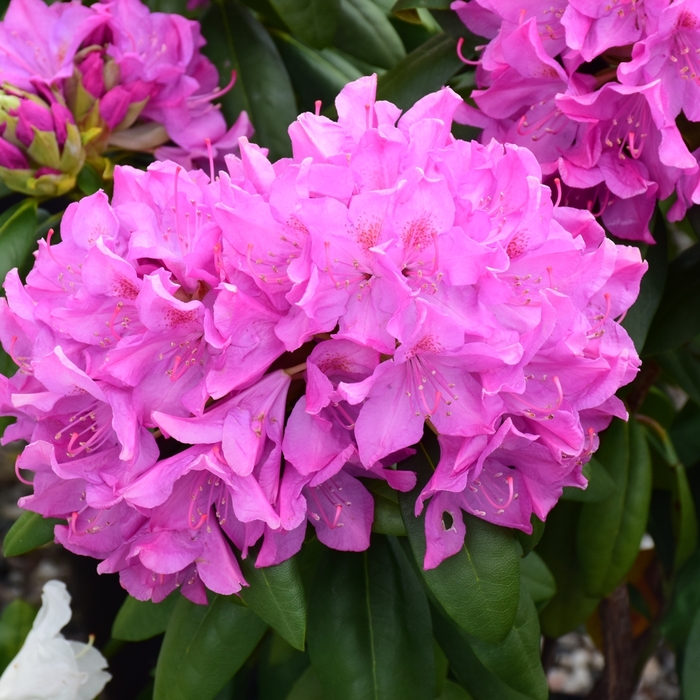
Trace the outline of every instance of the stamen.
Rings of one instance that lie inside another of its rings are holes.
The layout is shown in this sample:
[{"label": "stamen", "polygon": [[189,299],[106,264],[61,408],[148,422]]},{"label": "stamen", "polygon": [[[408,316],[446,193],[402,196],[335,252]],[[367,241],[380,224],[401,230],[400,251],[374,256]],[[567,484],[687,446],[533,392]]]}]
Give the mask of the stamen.
[{"label": "stamen", "polygon": [[480,65],[480,60],[475,61],[471,60],[465,58],[463,54],[462,49],[464,42],[464,38],[460,37],[458,40],[456,49],[457,55],[461,62],[467,65]]},{"label": "stamen", "polygon": [[561,202],[562,196],[562,191],[561,182],[560,178],[554,178],[554,183],[557,189],[557,198],[553,206],[555,208],[559,206]]},{"label": "stamen", "polygon": [[208,137],[205,140],[208,156],[210,168],[210,181],[213,182],[215,181],[214,162],[213,151],[211,141]]},{"label": "stamen", "polygon": [[14,470],[17,477],[20,482],[26,485],[31,485],[34,483],[31,481],[29,481],[23,478],[20,472],[20,470],[17,463],[17,460],[15,460]]},{"label": "stamen", "polygon": [[187,103],[189,107],[204,103],[210,102],[224,95],[234,86],[236,79],[236,70],[231,70],[231,78],[229,82],[225,87],[208,94],[209,95],[199,95],[187,99]]},{"label": "stamen", "polygon": [[322,105],[322,101],[320,100],[316,100],[315,103],[315,116],[320,116],[321,109]]}]

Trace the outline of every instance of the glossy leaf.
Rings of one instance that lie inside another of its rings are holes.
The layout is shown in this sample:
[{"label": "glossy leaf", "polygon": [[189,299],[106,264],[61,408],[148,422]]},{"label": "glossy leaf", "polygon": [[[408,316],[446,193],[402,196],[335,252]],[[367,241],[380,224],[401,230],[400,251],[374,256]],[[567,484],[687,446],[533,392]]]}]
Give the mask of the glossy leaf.
[{"label": "glossy leaf", "polygon": [[340,0],[269,0],[271,4],[279,16],[294,34],[307,44],[316,48],[322,48],[330,43],[336,31],[340,14]]},{"label": "glossy leaf", "polygon": [[0,217],[0,285],[3,282],[8,271],[13,268],[23,268],[28,260],[31,260],[31,254],[36,246],[37,205],[35,200],[29,198],[25,199],[6,210]]},{"label": "glossy leaf", "polygon": [[530,596],[536,605],[544,603],[550,600],[556,594],[556,582],[552,574],[540,556],[536,552],[532,552],[525,557],[520,559],[521,581],[524,589]]},{"label": "glossy leaf", "polygon": [[538,518],[534,513],[531,517],[532,533],[528,534],[516,529],[513,530],[517,540],[522,549],[522,557],[526,556],[536,547],[544,532],[545,527],[545,523]]},{"label": "glossy leaf", "polygon": [[462,64],[456,53],[456,41],[445,34],[439,34],[409,54],[398,64],[379,78],[377,94],[380,99],[389,100],[403,109],[408,109],[419,99],[429,93],[437,90],[447,83],[448,79],[461,68]]},{"label": "glossy leaf", "polygon": [[218,0],[211,7],[202,22],[203,32],[208,41],[205,51],[219,69],[220,82],[225,84],[234,68],[237,73],[236,85],[220,100],[229,125],[234,122],[241,110],[246,110],[255,128],[254,140],[270,149],[270,157],[275,159],[289,154],[291,150],[287,133],[288,126],[297,116],[295,100],[289,76],[276,47],[269,34],[249,9],[237,2]]},{"label": "glossy leaf", "polygon": [[309,652],[314,670],[321,682],[327,697],[336,700],[421,700],[434,696],[434,658],[432,645],[427,643],[431,636],[430,615],[427,600],[422,587],[397,543],[385,537],[373,535],[369,549],[360,553],[326,550],[317,571],[309,597]]},{"label": "glossy leaf", "polygon": [[257,673],[257,700],[285,700],[295,684],[310,665],[308,653],[299,651],[291,646],[277,633],[273,631],[264,638],[260,648],[260,654],[255,665]]},{"label": "glossy leaf", "polygon": [[300,677],[295,683],[286,700],[326,700],[321,683],[314,669],[310,666]]},{"label": "glossy leaf", "polygon": [[574,487],[564,487],[562,498],[564,500],[583,502],[600,502],[605,500],[610,497],[617,487],[615,483],[604,468],[594,456],[583,468],[583,473],[588,479],[588,485],[586,489],[582,489]]},{"label": "glossy leaf", "polygon": [[639,296],[627,313],[621,324],[627,331],[632,339],[638,352],[644,348],[649,330],[662,298],[665,286],[668,266],[668,250],[666,220],[663,214],[657,209],[656,217],[653,230],[653,234],[656,244],[648,246],[645,259],[649,266],[641,281]]},{"label": "glossy leaf", "polygon": [[414,503],[429,475],[425,471],[426,457],[420,451],[402,464],[417,466],[419,471],[418,484],[412,492],[399,495],[399,501],[411,549],[427,585],[450,617],[467,632],[493,643],[503,640],[511,629],[518,607],[520,574],[515,539],[509,531],[464,513],[466,535],[464,544],[457,554],[451,556],[434,569],[424,570],[423,565],[426,548],[424,525],[425,511],[418,519],[414,515]]},{"label": "glossy leaf", "polygon": [[690,397],[695,403],[700,405],[700,356],[698,356],[697,349],[686,346],[662,353],[654,358],[663,369]]},{"label": "glossy leaf", "polygon": [[449,10],[450,8],[451,0],[399,0],[392,6],[392,12],[397,13],[401,11],[412,9],[422,8],[440,10]]},{"label": "glossy leaf", "polygon": [[306,627],[306,601],[304,588],[296,559],[291,558],[276,566],[256,568],[249,559],[242,560],[242,571],[249,585],[241,590],[241,596],[246,604],[296,649],[304,650]]},{"label": "glossy leaf", "polygon": [[535,604],[524,589],[520,597],[517,615],[511,630],[504,640],[498,644],[490,644],[467,634],[456,626],[442,611],[433,610],[433,626],[436,637],[447,657],[456,676],[475,700],[524,700],[546,700],[548,693],[547,681],[540,660],[540,629]]},{"label": "glossy leaf", "polygon": [[574,629],[588,618],[599,602],[599,598],[588,596],[583,585],[583,573],[574,546],[582,504],[560,501],[547,517],[547,526],[536,551],[542,558],[555,579],[557,591],[540,613],[540,619],[543,634],[549,637],[557,638]]},{"label": "glossy leaf", "polygon": [[700,293],[700,242],[682,252],[669,264],[666,284],[663,295],[656,314],[650,328],[643,352],[644,356],[653,355],[678,347],[700,333],[700,316],[697,312],[697,298]]},{"label": "glossy leaf", "polygon": [[346,61],[329,51],[319,52],[306,46],[287,33],[281,32],[273,32],[276,41],[296,91],[299,96],[301,109],[312,110],[317,99],[325,105],[333,104],[336,96],[349,81],[361,77],[362,73]]},{"label": "glossy leaf", "polygon": [[683,657],[682,686],[684,700],[700,700],[700,609],[694,615]]},{"label": "glossy leaf", "polygon": [[37,612],[34,608],[20,599],[15,599],[8,604],[0,617],[0,675],[20,650],[31,628]]},{"label": "glossy leaf", "polygon": [[149,639],[165,632],[179,597],[179,593],[173,593],[160,603],[156,604],[150,601],[139,601],[129,595],[122,605],[114,621],[112,629],[112,637],[120,640],[134,642]]},{"label": "glossy leaf", "polygon": [[405,52],[402,42],[391,23],[379,7],[370,0],[340,0],[340,16],[333,42],[334,46],[348,54],[374,66],[387,69],[393,67],[404,58]]},{"label": "glossy leaf", "polygon": [[382,534],[398,536],[405,536],[406,532],[398,502],[397,493],[384,481],[373,479],[366,479],[363,484],[372,492],[374,503],[374,519],[372,525],[372,531]]},{"label": "glossy leaf", "polygon": [[662,630],[665,637],[677,648],[685,646],[696,612],[700,610],[700,550],[696,550],[692,557],[685,563],[683,567],[679,570],[669,611],[662,624]]},{"label": "glossy leaf", "polygon": [[463,688],[459,685],[449,680],[447,680],[440,695],[437,700],[473,700],[471,695]]},{"label": "glossy leaf", "polygon": [[213,595],[208,606],[195,605],[183,596],[178,600],[166,631],[156,667],[154,700],[211,700],[242,665],[261,639],[268,626],[255,613],[224,596]]},{"label": "glossy leaf", "polygon": [[669,432],[669,436],[676,449],[679,459],[684,465],[691,466],[700,461],[700,431],[698,427],[700,423],[700,404],[689,401],[676,416]]},{"label": "glossy leaf", "polygon": [[66,524],[62,520],[51,518],[46,518],[36,513],[25,511],[12,526],[6,535],[3,544],[3,552],[5,557],[17,556],[33,550],[54,540],[54,527],[58,524]]},{"label": "glossy leaf", "polygon": [[601,438],[601,445],[595,456],[614,482],[617,489],[606,499],[596,502],[585,503],[582,508],[577,532],[576,549],[582,567],[585,590],[591,596],[606,596],[617,586],[632,566],[638,554],[640,542],[645,531],[649,512],[652,481],[651,460],[643,428],[632,418],[629,424],[615,418]]}]

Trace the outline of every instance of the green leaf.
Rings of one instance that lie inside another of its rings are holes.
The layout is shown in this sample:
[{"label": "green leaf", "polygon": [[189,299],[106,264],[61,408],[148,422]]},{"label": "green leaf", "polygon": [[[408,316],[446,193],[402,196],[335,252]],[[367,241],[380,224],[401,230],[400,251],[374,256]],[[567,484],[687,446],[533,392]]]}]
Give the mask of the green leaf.
[{"label": "green leaf", "polygon": [[125,599],[114,621],[112,629],[112,638],[120,640],[134,642],[149,639],[165,632],[179,597],[178,593],[173,593],[160,603],[156,604],[150,601],[140,601],[130,596]]},{"label": "green leaf", "polygon": [[340,57],[328,50],[321,53],[307,47],[285,32],[273,32],[276,41],[296,91],[300,99],[300,107],[311,111],[316,100],[320,100],[324,105],[332,104],[336,96],[349,81],[358,78],[362,75],[356,68]]},{"label": "green leaf", "polygon": [[457,684],[449,680],[446,680],[442,693],[438,698],[438,700],[473,700],[472,698],[466,690]]},{"label": "green leaf", "polygon": [[442,87],[462,66],[456,52],[456,41],[445,34],[439,34],[426,42],[409,54],[398,64],[379,78],[377,94],[379,99],[391,101],[403,109],[408,109],[421,97]]},{"label": "green leaf", "polygon": [[647,336],[664,291],[668,265],[668,248],[665,216],[657,209],[653,233],[656,244],[648,246],[645,258],[649,266],[641,281],[639,296],[627,313],[621,325],[626,329],[633,341],[638,353],[644,348]]},{"label": "green leaf", "polygon": [[436,569],[423,570],[426,547],[425,530],[425,512],[418,519],[414,515],[415,500],[430,476],[426,469],[426,457],[420,451],[402,464],[416,468],[419,472],[417,487],[409,494],[399,494],[399,502],[411,549],[429,589],[452,619],[467,632],[493,643],[503,640],[511,629],[518,609],[520,571],[515,539],[511,532],[475,517],[465,514],[466,534],[464,544],[458,553],[446,559]]},{"label": "green leaf", "polygon": [[525,557],[520,559],[521,580],[524,590],[526,590],[536,605],[542,603],[549,601],[556,593],[556,582],[552,574],[540,556],[536,552],[532,552]]},{"label": "green leaf", "polygon": [[686,644],[695,615],[700,609],[700,550],[696,550],[690,559],[679,570],[669,611],[662,624],[662,631],[665,637],[678,649],[682,648]]},{"label": "green leaf", "polygon": [[533,513],[531,516],[532,533],[528,534],[515,528],[513,531],[518,542],[522,548],[522,556],[525,557],[536,547],[544,532],[545,527],[545,523],[542,521]]},{"label": "green leaf", "polygon": [[334,46],[348,54],[377,67],[389,69],[405,58],[405,50],[398,34],[385,14],[370,0],[340,0],[340,16],[333,42]]},{"label": "green leaf", "polygon": [[304,588],[296,559],[293,557],[278,565],[261,568],[256,568],[248,558],[242,561],[242,571],[249,585],[241,590],[241,597],[246,604],[295,648],[303,651],[306,631],[306,601]]},{"label": "green leaf", "polygon": [[39,514],[27,511],[26,510],[12,526],[6,535],[3,544],[3,552],[5,557],[17,556],[33,550],[54,540],[54,526],[60,524],[65,524],[65,521],[52,518],[45,518]]},{"label": "green leaf", "polygon": [[0,285],[4,280],[7,272],[13,268],[24,268],[27,261],[31,259],[31,254],[36,246],[35,232],[37,220],[37,205],[36,200],[27,198],[6,210],[0,217]]},{"label": "green leaf", "polygon": [[689,401],[676,416],[669,432],[669,436],[676,449],[679,459],[684,465],[692,466],[700,460],[700,431],[698,427],[700,423],[700,404]]},{"label": "green leaf", "polygon": [[219,69],[221,83],[227,83],[233,68],[237,71],[236,85],[221,100],[227,123],[232,124],[242,110],[246,110],[255,128],[254,140],[269,149],[271,159],[276,159],[290,154],[291,150],[286,128],[296,119],[297,109],[290,79],[283,62],[269,34],[249,9],[237,2],[218,0],[211,7],[202,21],[203,34],[209,39],[205,51]]},{"label": "green leaf", "polygon": [[555,579],[557,592],[539,614],[543,632],[547,637],[557,638],[578,627],[597,606],[600,598],[588,596],[584,589],[581,565],[577,557],[574,545],[580,512],[583,506],[579,503],[560,501],[547,517],[547,526],[541,540],[536,549]]},{"label": "green leaf", "polygon": [[588,480],[588,485],[586,489],[582,489],[574,487],[564,487],[562,498],[564,500],[583,502],[600,502],[605,500],[610,497],[617,488],[616,484],[604,468],[594,456],[583,468],[583,474]]},{"label": "green leaf", "polygon": [[645,531],[649,512],[652,483],[652,465],[644,430],[633,418],[629,423],[614,418],[612,425],[602,434],[600,447],[595,456],[615,483],[616,488],[608,498],[602,501],[585,503],[582,508],[576,539],[576,549],[583,571],[584,585],[589,596],[604,596],[609,594],[621,581],[632,566],[638,555],[640,542]]},{"label": "green leaf", "polygon": [[86,195],[91,195],[93,194],[103,187],[104,184],[102,179],[98,172],[89,164],[85,164],[77,176],[77,184],[79,189]]},{"label": "green leaf", "polygon": [[662,353],[654,358],[662,368],[690,397],[695,403],[700,405],[700,359],[697,355],[696,349],[687,346]]},{"label": "green leaf", "polygon": [[697,299],[700,292],[700,242],[681,253],[669,264],[666,284],[662,298],[650,328],[643,352],[644,356],[654,355],[678,347],[700,333],[700,316],[697,312]]},{"label": "green leaf", "polygon": [[548,693],[547,681],[540,659],[540,629],[536,609],[529,595],[524,589],[520,596],[517,614],[512,628],[504,640],[497,644],[490,644],[467,634],[456,626],[443,612],[436,609],[433,614],[433,627],[435,635],[449,661],[452,669],[459,680],[475,700],[546,700]]},{"label": "green leaf", "polygon": [[316,48],[322,48],[330,43],[336,31],[340,14],[340,0],[269,0],[280,17],[294,34],[307,44]]},{"label": "green leaf", "polygon": [[700,700],[700,609],[694,615],[683,657],[682,684],[683,700]]},{"label": "green leaf", "polygon": [[264,639],[261,645],[260,655],[255,665],[257,673],[257,700],[285,700],[297,681],[309,666],[310,661],[307,653],[298,651],[291,646],[276,632],[272,631]]},{"label": "green leaf", "polygon": [[397,13],[406,10],[421,8],[440,10],[450,10],[451,0],[399,0],[392,6],[392,12]]},{"label": "green leaf", "polygon": [[374,494],[374,519],[371,531],[387,535],[404,536],[407,534],[398,504],[392,500],[380,495]]},{"label": "green leaf", "polygon": [[36,610],[21,599],[15,599],[8,604],[0,617],[0,675],[4,671],[20,650],[31,628],[37,614]]},{"label": "green leaf", "polygon": [[328,697],[337,700],[420,700],[433,697],[435,673],[428,604],[422,587],[397,543],[385,537],[373,535],[369,549],[362,553],[326,551],[315,576],[309,600],[309,652],[313,667]]},{"label": "green leaf", "polygon": [[213,595],[208,606],[197,605],[182,596],[177,602],[165,635],[156,667],[154,700],[211,700],[242,665],[257,645],[268,627],[253,611],[235,603],[228,596]]},{"label": "green leaf", "polygon": [[322,685],[314,669],[310,666],[297,681],[293,687],[286,700],[325,700],[326,696],[324,694]]}]

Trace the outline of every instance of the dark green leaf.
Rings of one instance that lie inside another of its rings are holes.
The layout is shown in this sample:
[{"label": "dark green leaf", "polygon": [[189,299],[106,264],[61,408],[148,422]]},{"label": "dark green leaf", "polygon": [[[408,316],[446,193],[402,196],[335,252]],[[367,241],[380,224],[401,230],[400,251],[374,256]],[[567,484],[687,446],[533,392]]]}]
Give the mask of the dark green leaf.
[{"label": "dark green leaf", "polygon": [[445,683],[442,693],[438,698],[438,700],[473,700],[472,698],[466,690],[454,682],[447,680]]},{"label": "dark green leaf", "polygon": [[290,80],[285,67],[274,43],[265,29],[249,9],[237,2],[217,0],[212,6],[203,21],[203,32],[209,41],[205,50],[219,70],[221,82],[226,84],[233,68],[237,71],[236,86],[221,99],[225,116],[230,124],[237,118],[241,110],[247,110],[255,128],[254,140],[270,149],[270,158],[275,159],[290,154],[290,145],[287,133],[288,126],[296,118],[297,110]]},{"label": "dark green leaf", "polygon": [[261,646],[261,651],[259,659],[256,664],[258,693],[257,700],[285,700],[297,681],[309,666],[310,661],[307,653],[298,651],[291,646],[278,634],[273,631],[266,636]]},{"label": "dark green leaf", "polygon": [[536,608],[527,592],[522,590],[517,615],[511,630],[504,640],[498,644],[490,644],[467,634],[461,630],[441,611],[433,611],[433,626],[436,637],[447,657],[456,676],[475,700],[522,700],[526,698],[533,700],[545,700],[548,696],[547,682],[540,660],[540,631]]},{"label": "dark green leaf", "polygon": [[268,626],[251,610],[235,603],[226,596],[214,595],[208,606],[195,605],[183,596],[178,600],[164,638],[156,668],[154,700],[211,700],[236,672],[255,648]]},{"label": "dark green leaf", "polygon": [[556,594],[556,583],[553,576],[540,556],[536,552],[532,552],[525,557],[520,559],[521,580],[523,587],[530,596],[536,605],[543,603],[551,599]]},{"label": "dark green leaf", "polygon": [[391,68],[404,58],[405,51],[400,38],[384,13],[370,0],[340,0],[340,16],[333,43],[338,48],[346,53],[372,65],[382,68]]},{"label": "dark green leaf", "polygon": [[588,480],[588,485],[586,489],[582,489],[574,487],[565,487],[562,496],[564,500],[583,502],[600,502],[605,500],[610,497],[617,488],[615,483],[604,468],[594,456],[583,468],[583,474]]},{"label": "dark green leaf", "polygon": [[315,48],[322,48],[330,43],[336,31],[340,14],[340,0],[270,0],[271,4],[290,30],[304,42]]},{"label": "dark green leaf", "polygon": [[388,486],[387,482],[374,479],[366,479],[363,484],[372,492],[374,503],[374,518],[371,531],[388,535],[405,536],[406,532],[398,503],[398,498],[395,491]]},{"label": "dark green leaf", "polygon": [[114,621],[112,629],[112,637],[120,640],[134,642],[149,639],[165,632],[177,601],[179,597],[179,593],[173,593],[160,603],[156,604],[149,601],[140,601],[128,596],[122,605]]},{"label": "dark green leaf", "polygon": [[304,589],[296,558],[291,558],[278,565],[257,569],[248,558],[242,561],[242,571],[250,587],[241,589],[241,596],[246,604],[296,649],[303,650],[306,630],[306,601]]},{"label": "dark green leaf", "polygon": [[684,700],[700,700],[700,609],[694,615],[683,657],[682,683],[683,697]]},{"label": "dark green leaf", "polygon": [[545,523],[542,521],[533,513],[531,516],[532,533],[528,534],[520,530],[514,529],[513,531],[519,544],[523,548],[522,556],[526,556],[536,547],[544,532],[545,527]]},{"label": "dark green leaf", "polygon": [[445,610],[465,631],[490,642],[500,642],[511,630],[518,607],[520,573],[514,536],[509,531],[465,513],[466,535],[464,544],[458,553],[446,559],[435,569],[423,570],[426,545],[424,526],[425,515],[415,518],[414,513],[415,501],[429,475],[425,469],[426,459],[424,454],[420,451],[402,464],[419,469],[418,485],[411,493],[399,495],[401,510],[412,551],[427,585]]},{"label": "dark green leaf", "polygon": [[649,267],[641,281],[639,297],[628,311],[621,325],[626,329],[633,341],[638,352],[641,352],[644,347],[649,330],[662,297],[664,290],[668,265],[668,248],[665,216],[657,209],[653,233],[656,244],[648,246],[646,258]]},{"label": "dark green leaf", "polygon": [[448,36],[439,34],[409,54],[397,65],[379,78],[377,94],[379,99],[391,101],[403,109],[408,109],[421,97],[442,87],[463,65],[456,54],[456,41]]},{"label": "dark green leaf", "polygon": [[700,405],[700,360],[694,348],[687,346],[668,351],[658,355],[654,358],[663,369],[690,397],[695,403]]},{"label": "dark green leaf", "polygon": [[93,194],[103,187],[103,181],[98,172],[89,164],[85,164],[77,176],[77,184],[79,189],[86,195],[91,195]]},{"label": "dark green leaf", "polygon": [[684,465],[691,466],[700,461],[700,429],[700,405],[689,401],[676,416],[669,432],[669,436],[676,449],[679,459]]},{"label": "dark green leaf", "polygon": [[700,333],[700,316],[697,312],[697,299],[700,292],[700,242],[681,253],[669,264],[666,284],[660,304],[650,328],[643,352],[645,356],[654,355],[676,348]]},{"label": "dark green leaf", "polygon": [[4,538],[3,551],[5,557],[17,556],[54,541],[54,526],[60,524],[66,524],[62,520],[51,518],[46,518],[36,513],[25,511],[12,526]]},{"label": "dark green leaf", "polygon": [[663,635],[677,648],[682,648],[686,643],[695,615],[700,609],[700,550],[696,550],[690,559],[679,570],[669,611],[662,625]]},{"label": "dark green leaf", "polygon": [[397,13],[401,11],[418,8],[422,8],[440,10],[449,10],[450,8],[451,0],[399,0],[392,6],[392,12]]},{"label": "dark green leaf", "polygon": [[309,667],[301,676],[294,685],[286,700],[326,700],[321,683],[313,667]]},{"label": "dark green leaf", "polygon": [[583,506],[579,503],[560,501],[547,517],[547,526],[541,540],[536,549],[554,577],[558,591],[540,613],[540,620],[543,632],[547,637],[557,638],[574,629],[585,620],[596,607],[600,599],[586,595],[583,585],[583,576],[574,545],[580,512]]},{"label": "dark green leaf", "polygon": [[430,615],[424,591],[399,546],[394,541],[374,534],[369,549],[361,553],[326,551],[314,579],[309,601],[309,652],[314,670],[321,682],[327,697],[336,700],[423,700],[434,695],[434,657],[431,643]]},{"label": "dark green leaf", "polygon": [[614,418],[612,425],[602,434],[600,447],[596,454],[597,459],[615,483],[616,488],[606,500],[585,503],[582,508],[576,540],[577,554],[582,567],[585,588],[589,596],[606,596],[617,586],[632,566],[638,555],[640,542],[645,531],[649,512],[652,482],[651,460],[643,428],[632,418],[629,424]]},{"label": "dark green leaf", "polygon": [[21,268],[25,266],[36,246],[35,232],[37,219],[37,205],[35,200],[27,198],[5,211],[0,217],[0,285],[4,280],[7,272],[13,268]]},{"label": "dark green leaf", "polygon": [[15,599],[8,604],[0,617],[0,675],[20,650],[31,628],[38,611],[20,599]]},{"label": "dark green leaf", "polygon": [[336,96],[351,79],[359,78],[362,74],[351,64],[329,51],[319,52],[305,46],[288,34],[281,32],[272,32],[275,38],[299,98],[302,109],[313,110],[316,99],[327,105],[332,104]]}]

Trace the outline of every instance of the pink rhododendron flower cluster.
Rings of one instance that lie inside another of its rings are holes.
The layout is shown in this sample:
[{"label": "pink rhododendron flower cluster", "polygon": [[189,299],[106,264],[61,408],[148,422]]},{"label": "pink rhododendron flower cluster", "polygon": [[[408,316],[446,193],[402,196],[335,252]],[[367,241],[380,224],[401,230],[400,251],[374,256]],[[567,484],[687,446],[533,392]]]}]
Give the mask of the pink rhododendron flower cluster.
[{"label": "pink rhododendron flower cluster", "polygon": [[[200,52],[204,43],[198,23],[175,14],[152,12],[139,0],[112,0],[84,6],[77,2],[61,2],[48,6],[41,0],[12,0],[0,26],[0,176],[10,187],[30,194],[59,195],[75,187],[76,175],[86,161],[106,177],[111,176],[112,163],[103,156],[109,150],[155,151],[159,157],[172,159],[189,168],[195,160],[227,154],[236,146],[238,137],[252,133],[246,113],[242,113],[235,125],[228,131],[224,117],[211,101],[220,95],[217,68]],[[164,146],[170,140],[176,146]]]},{"label": "pink rhododendron flower cluster", "polygon": [[471,93],[478,110],[466,104],[457,120],[484,128],[484,143],[493,138],[529,147],[537,157],[548,180],[561,179],[563,203],[592,211],[615,236],[654,243],[648,226],[657,199],[666,199],[676,191],[679,196],[668,218],[680,221],[691,202],[699,203],[697,154],[690,154],[677,125],[679,114],[691,121],[700,121],[699,99],[700,4],[699,0],[624,0],[602,3],[589,0],[534,1],[522,4],[484,0],[456,1],[451,6],[470,30],[489,39],[478,62],[477,89]]},{"label": "pink rhododendron flower cluster", "polygon": [[627,415],[614,391],[634,377],[640,362],[631,341],[616,319],[634,302],[645,266],[635,248],[612,244],[588,211],[553,205],[535,157],[523,147],[458,141],[449,132],[460,98],[448,88],[427,96],[403,115],[395,105],[375,99],[375,76],[346,85],[336,101],[338,121],[307,113],[290,126],[294,157],[271,163],[263,150],[241,138],[240,157],[226,156],[227,170],[214,179],[169,162],[153,164],[147,172],[117,168],[113,201],[100,192],[70,206],[62,223],[60,243],[41,241],[34,268],[23,285],[15,270],[5,280],[6,300],[0,300],[0,340],[20,368],[12,379],[0,378],[0,411],[18,417],[3,439],[29,441],[16,466],[23,479],[33,472],[34,493],[20,501],[23,508],[68,521],[55,529],[56,539],[72,551],[100,558],[99,572],[119,572],[124,586],[137,598],[160,600],[178,586],[192,601],[205,602],[205,588],[228,595],[246,585],[236,557],[254,554],[257,567],[280,563],[300,550],[309,523],[326,546],[358,552],[368,547],[375,508],[368,484],[377,479],[406,492],[417,482],[415,473],[396,467],[429,429],[439,434],[441,460],[415,505],[419,513],[427,500],[425,567],[433,567],[460,547],[465,533],[462,511],[504,526],[531,531],[531,516],[545,517],[567,485],[586,486],[581,470],[612,417]]}]

